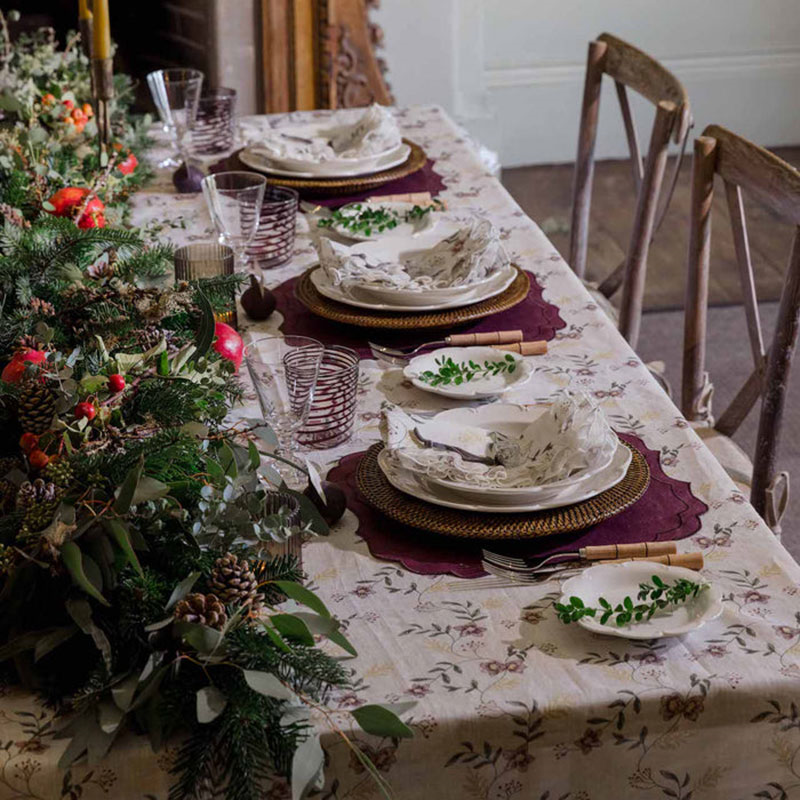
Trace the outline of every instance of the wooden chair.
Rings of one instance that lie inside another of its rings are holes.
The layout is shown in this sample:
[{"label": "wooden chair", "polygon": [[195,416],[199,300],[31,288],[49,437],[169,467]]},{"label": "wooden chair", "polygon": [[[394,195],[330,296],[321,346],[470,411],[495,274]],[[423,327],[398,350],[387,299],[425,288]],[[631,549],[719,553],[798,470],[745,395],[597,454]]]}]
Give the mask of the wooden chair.
[{"label": "wooden chair", "polygon": [[[782,516],[789,498],[789,474],[776,470],[776,459],[789,373],[797,339],[800,314],[800,172],[768,151],[719,126],[711,124],[695,142],[691,210],[691,228],[689,245],[682,388],[682,411],[689,420],[706,424],[699,432],[732,475],[748,469],[748,481],[752,505],[778,535]],[[712,386],[705,368],[706,331],[710,261],[711,214],[715,173],[723,178],[739,272],[754,368],[747,381],[715,423],[711,410]],[[762,333],[742,197],[742,189],[796,228],[781,297],[774,338],[768,347]],[[752,466],[729,438],[737,430],[759,397],[762,397],[754,462]],[[740,462],[731,471],[731,456]]]},{"label": "wooden chair", "polygon": [[[688,96],[680,82],[658,62],[632,45],[604,32],[589,45],[577,154],[574,176],[570,250],[570,264],[579,278],[585,278],[593,170],[602,78],[604,73],[614,79],[632,162],[633,178],[637,194],[635,217],[626,259],[596,287],[602,298],[611,298],[622,286],[622,296],[618,322],[620,331],[635,349],[639,334],[648,250],[652,238],[668,206],[679,173],[681,158],[678,158],[670,186],[660,212],[657,211],[666,164],[670,138],[681,145],[681,157],[692,122]],[[644,165],[627,95],[628,87],[655,105],[655,115],[648,152]]]}]

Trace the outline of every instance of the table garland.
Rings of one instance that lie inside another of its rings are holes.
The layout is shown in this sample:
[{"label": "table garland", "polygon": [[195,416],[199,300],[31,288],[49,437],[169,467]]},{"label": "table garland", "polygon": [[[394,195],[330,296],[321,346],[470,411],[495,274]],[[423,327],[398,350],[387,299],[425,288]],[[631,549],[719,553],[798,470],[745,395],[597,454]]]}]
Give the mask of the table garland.
[{"label": "table garland", "polygon": [[[111,157],[101,164],[90,100],[88,63],[74,34],[62,50],[48,29],[10,41],[6,18],[0,13],[0,108],[0,206],[4,219],[0,242],[0,360],[5,362],[0,383],[0,422],[4,429],[0,468],[0,660],[26,685],[64,712],[60,736],[70,739],[59,764],[64,767],[85,756],[93,763],[103,758],[124,729],[148,734],[156,750],[168,737],[181,736],[172,800],[218,791],[231,800],[256,800],[272,774],[289,775],[298,798],[321,778],[323,754],[309,716],[311,707],[328,719],[323,703],[329,689],[352,681],[342,662],[317,647],[315,635],[353,656],[355,652],[322,602],[304,586],[296,560],[266,556],[267,544],[304,531],[327,532],[320,512],[306,496],[279,486],[301,505],[302,522],[291,525],[286,511],[266,513],[270,489],[259,474],[259,443],[275,441],[263,422],[230,428],[223,422],[240,389],[231,378],[238,366],[220,344],[213,314],[217,297],[229,297],[230,285],[203,282],[162,285],[171,268],[172,250],[147,231],[125,227],[128,196],[149,177],[139,158],[147,146],[147,121],[130,115],[131,80],[117,75]],[[397,738],[411,732],[388,708],[367,705],[352,713],[365,731]],[[365,754],[353,751],[387,797],[391,791]]]}]

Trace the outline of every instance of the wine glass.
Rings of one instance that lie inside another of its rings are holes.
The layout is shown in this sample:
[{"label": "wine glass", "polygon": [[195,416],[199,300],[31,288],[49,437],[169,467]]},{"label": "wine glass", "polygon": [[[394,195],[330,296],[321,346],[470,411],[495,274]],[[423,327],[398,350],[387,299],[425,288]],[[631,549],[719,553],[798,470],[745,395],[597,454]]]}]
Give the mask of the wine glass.
[{"label": "wine glass", "polygon": [[180,160],[171,155],[159,163],[159,167],[179,166],[183,162],[187,162],[185,138],[195,119],[204,75],[200,70],[183,68],[171,68],[152,71],[147,76],[147,82],[155,105],[164,128],[170,136],[174,149],[180,156]]},{"label": "wine glass", "polygon": [[[307,421],[324,352],[324,344],[314,339],[303,336],[290,335],[283,337],[262,337],[251,340],[246,346],[245,361],[264,417],[275,433],[278,440],[277,456],[292,460],[292,453],[297,447],[296,435]],[[277,469],[289,486],[303,484],[297,469],[279,460]]]},{"label": "wine glass", "polygon": [[213,223],[219,235],[219,243],[229,245],[234,251],[236,257],[242,265],[246,265],[248,257],[246,251],[257,230],[266,186],[266,177],[249,172],[240,171],[214,173],[202,179],[202,188]]}]

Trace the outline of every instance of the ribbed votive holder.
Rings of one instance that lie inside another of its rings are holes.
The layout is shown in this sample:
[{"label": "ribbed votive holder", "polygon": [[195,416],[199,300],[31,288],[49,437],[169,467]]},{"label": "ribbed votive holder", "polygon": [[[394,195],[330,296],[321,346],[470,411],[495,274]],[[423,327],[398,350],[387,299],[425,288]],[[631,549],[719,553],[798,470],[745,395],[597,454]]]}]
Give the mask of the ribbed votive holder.
[{"label": "ribbed votive holder", "polygon": [[297,213],[299,198],[298,192],[289,188],[267,185],[261,210],[259,225],[254,237],[247,249],[247,255],[262,269],[277,267],[287,262],[292,256],[294,249]]},{"label": "ribbed votive holder", "polygon": [[236,98],[236,90],[229,88],[216,88],[203,93],[198,102],[197,114],[191,130],[192,152],[199,155],[210,155],[231,150],[234,145],[234,122]]},{"label": "ribbed votive holder", "polygon": [[[211,279],[234,274],[234,254],[232,248],[226,245],[215,243],[195,243],[179,247],[174,254],[175,278],[179,281],[190,281],[202,279]],[[209,299],[213,305],[226,304],[230,309],[215,312],[215,320],[236,326],[235,295],[232,290],[224,294],[212,295]]]},{"label": "ribbed votive holder", "polygon": [[359,375],[359,357],[357,352],[349,348],[341,346],[325,347],[314,391],[313,399],[307,421],[297,434],[297,443],[316,449],[323,449],[335,446],[347,440],[351,435],[356,413]]}]

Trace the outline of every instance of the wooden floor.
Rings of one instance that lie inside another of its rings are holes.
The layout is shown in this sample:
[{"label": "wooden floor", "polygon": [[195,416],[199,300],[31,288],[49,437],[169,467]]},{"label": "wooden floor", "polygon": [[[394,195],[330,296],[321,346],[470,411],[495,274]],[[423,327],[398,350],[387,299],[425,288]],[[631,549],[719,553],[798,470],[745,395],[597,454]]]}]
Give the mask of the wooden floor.
[{"label": "wooden floor", "polygon": [[[634,193],[630,161],[603,161],[596,164],[586,276],[593,280],[602,279],[623,260],[627,247],[634,210]],[[645,300],[645,310],[682,308],[688,235],[691,157],[686,157],[669,211],[650,250]],[[568,257],[571,198],[572,164],[505,169],[502,176],[503,183],[528,215],[542,227],[562,255]],[[751,248],[759,300],[768,301],[779,298],[792,235],[792,227],[780,222],[771,212],[745,197]],[[724,195],[718,180],[713,217],[710,301],[713,306],[741,303],[739,280]],[[775,148],[776,153],[793,165],[800,165],[800,147]],[[666,172],[669,179],[673,163],[671,159]]]}]

